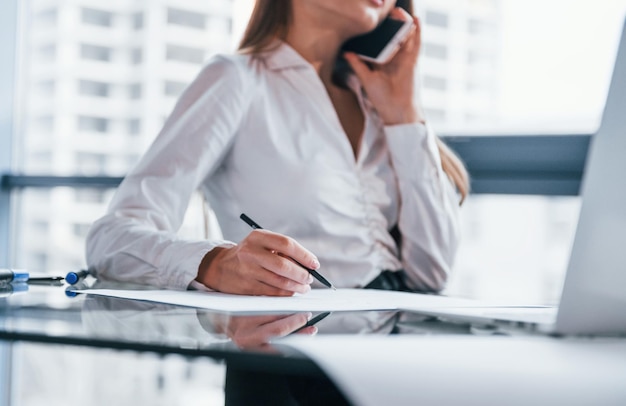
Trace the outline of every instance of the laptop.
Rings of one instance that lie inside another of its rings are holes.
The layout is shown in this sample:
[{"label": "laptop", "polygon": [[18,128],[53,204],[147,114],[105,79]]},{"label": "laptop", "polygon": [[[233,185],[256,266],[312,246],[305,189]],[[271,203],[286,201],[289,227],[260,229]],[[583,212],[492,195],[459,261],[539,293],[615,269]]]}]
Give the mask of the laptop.
[{"label": "laptop", "polygon": [[560,301],[558,308],[542,308],[446,309],[427,313],[447,319],[500,324],[515,325],[557,335],[626,335],[626,26],[625,22],[615,63],[613,74],[600,128],[592,138],[582,183],[582,204],[577,228]]}]

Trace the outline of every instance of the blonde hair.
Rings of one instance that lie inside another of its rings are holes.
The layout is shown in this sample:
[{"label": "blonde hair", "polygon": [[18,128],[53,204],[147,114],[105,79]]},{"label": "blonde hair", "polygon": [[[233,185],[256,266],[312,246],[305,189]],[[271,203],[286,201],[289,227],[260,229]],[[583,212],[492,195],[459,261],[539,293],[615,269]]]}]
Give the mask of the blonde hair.
[{"label": "blonde hair", "polygon": [[[240,53],[255,54],[267,51],[274,39],[286,39],[292,20],[292,0],[256,0],[250,19],[238,48]],[[437,143],[441,159],[442,168],[457,188],[461,196],[461,205],[469,193],[470,188],[469,175],[464,165],[460,159],[441,139],[437,137]],[[397,0],[397,6],[402,7],[413,15],[413,0]]]}]

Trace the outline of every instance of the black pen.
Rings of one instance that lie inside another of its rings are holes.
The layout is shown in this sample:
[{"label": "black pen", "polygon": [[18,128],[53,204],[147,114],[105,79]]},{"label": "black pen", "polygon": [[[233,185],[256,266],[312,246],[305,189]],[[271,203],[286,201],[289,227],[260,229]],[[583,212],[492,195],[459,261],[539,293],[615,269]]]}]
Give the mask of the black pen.
[{"label": "black pen", "polygon": [[[311,275],[321,283],[329,288],[336,290],[336,289],[331,283],[315,270],[307,267],[292,258],[289,258],[297,264],[308,271]],[[245,214],[243,212],[240,216],[240,220],[241,219],[254,229],[263,229],[262,227],[249,217]]]},{"label": "black pen", "polygon": [[331,312],[326,311],[328,312],[323,312],[312,318],[304,325],[298,328],[289,334],[294,334],[304,329],[304,328],[312,326],[316,324],[331,314]]}]

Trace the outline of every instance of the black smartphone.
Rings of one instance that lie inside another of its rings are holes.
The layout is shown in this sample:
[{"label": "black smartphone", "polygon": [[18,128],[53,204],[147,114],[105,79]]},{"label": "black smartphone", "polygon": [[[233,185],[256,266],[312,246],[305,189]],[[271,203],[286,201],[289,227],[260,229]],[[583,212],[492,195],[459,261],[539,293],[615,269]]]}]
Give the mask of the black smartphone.
[{"label": "black smartphone", "polygon": [[389,61],[393,57],[400,47],[403,42],[411,31],[413,21],[401,21],[387,17],[371,32],[353,38],[345,42],[341,50],[353,52],[366,61],[378,64],[383,64]]}]

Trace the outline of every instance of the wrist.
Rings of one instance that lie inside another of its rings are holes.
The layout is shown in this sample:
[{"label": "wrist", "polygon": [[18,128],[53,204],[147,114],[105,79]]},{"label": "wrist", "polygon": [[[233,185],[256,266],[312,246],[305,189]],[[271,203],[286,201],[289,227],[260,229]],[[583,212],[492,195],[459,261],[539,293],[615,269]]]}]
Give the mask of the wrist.
[{"label": "wrist", "polygon": [[221,247],[215,247],[204,256],[198,268],[198,273],[195,280],[201,283],[207,287],[214,290],[219,291],[219,263],[222,257],[229,248]]},{"label": "wrist", "polygon": [[410,107],[410,108],[394,110],[381,115],[384,125],[388,126],[397,125],[416,123],[425,123],[423,116],[424,115],[420,113],[420,109],[414,107]]}]

